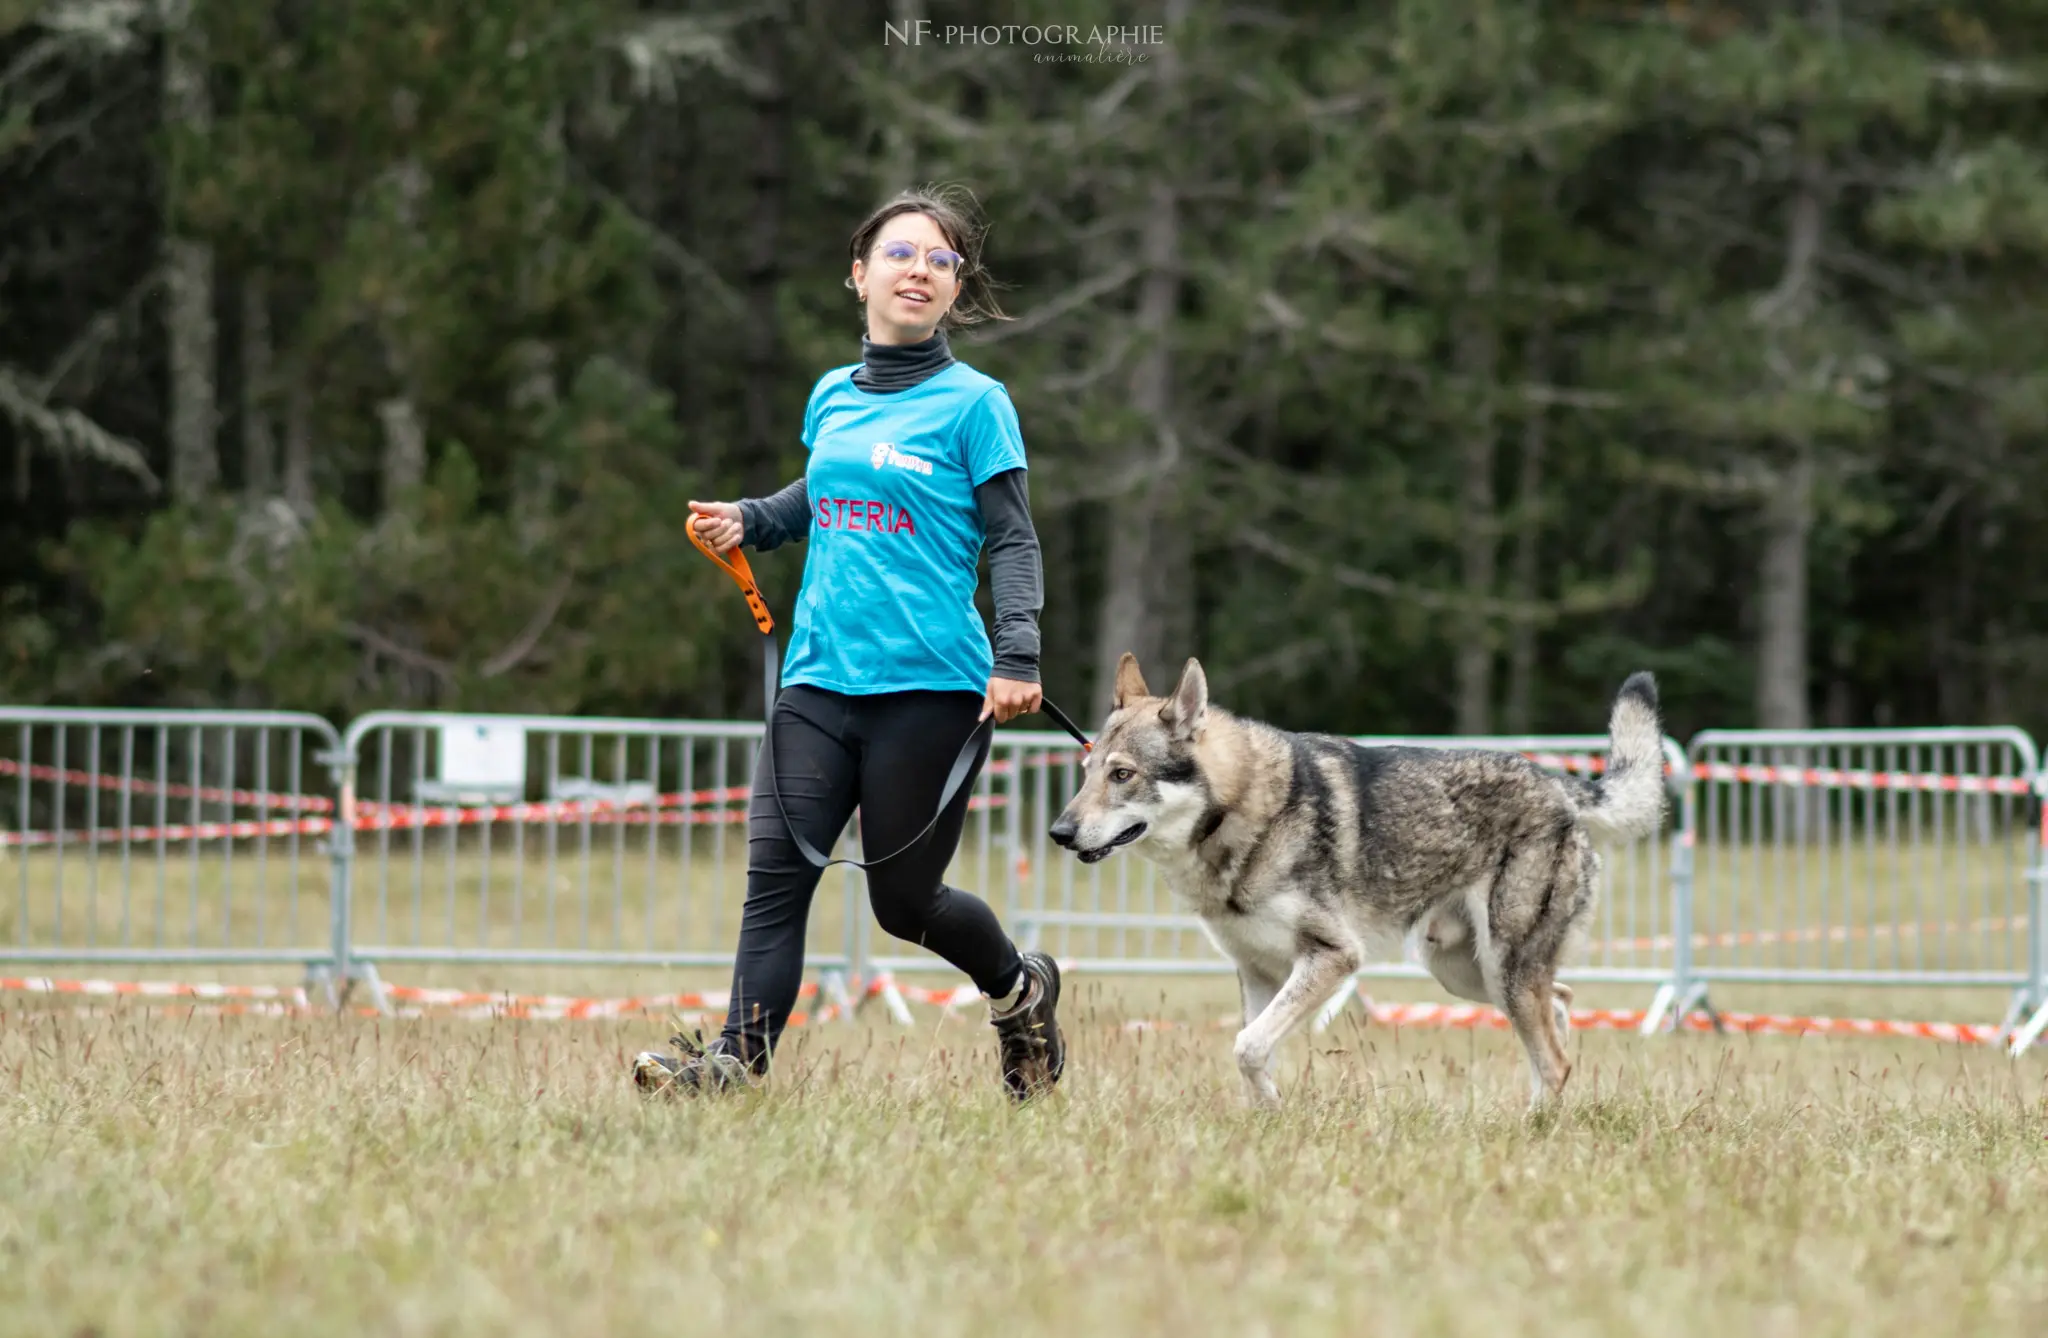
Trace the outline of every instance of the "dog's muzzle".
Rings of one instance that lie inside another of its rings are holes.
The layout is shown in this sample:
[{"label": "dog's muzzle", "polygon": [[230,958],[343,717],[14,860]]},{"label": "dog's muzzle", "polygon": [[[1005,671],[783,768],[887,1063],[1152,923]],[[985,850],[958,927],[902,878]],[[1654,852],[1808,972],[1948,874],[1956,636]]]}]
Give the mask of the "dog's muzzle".
[{"label": "dog's muzzle", "polygon": [[1078,824],[1067,818],[1062,818],[1049,829],[1048,835],[1059,846],[1073,851],[1083,864],[1093,864],[1105,858],[1115,849],[1139,839],[1146,830],[1146,824],[1140,821],[1125,829],[1104,845],[1086,849],[1077,848]]}]

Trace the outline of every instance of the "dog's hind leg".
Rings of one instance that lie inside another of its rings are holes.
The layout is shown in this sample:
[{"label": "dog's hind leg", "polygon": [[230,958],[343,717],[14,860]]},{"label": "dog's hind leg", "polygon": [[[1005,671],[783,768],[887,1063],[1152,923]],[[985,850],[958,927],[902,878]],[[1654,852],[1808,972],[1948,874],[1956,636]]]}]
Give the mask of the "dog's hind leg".
[{"label": "dog's hind leg", "polygon": [[[1472,929],[1467,903],[1461,897],[1442,904],[1426,921],[1420,947],[1422,961],[1428,971],[1448,993],[1457,998],[1500,1006],[1502,1001],[1490,992],[1480,963],[1478,937]],[[1574,996],[1571,986],[1562,982],[1553,982],[1552,1009],[1561,1030],[1570,1029],[1570,1006]]]},{"label": "dog's hind leg", "polygon": [[[1251,1104],[1271,1108],[1279,1105],[1279,1095],[1270,1073],[1271,1060],[1280,1043],[1305,1020],[1314,1014],[1359,967],[1362,959],[1358,951],[1305,930],[1289,974],[1254,1017],[1250,1017],[1236,1038],[1235,1055]],[[1253,997],[1247,988],[1246,1001],[1248,1011]]]},{"label": "dog's hind leg", "polygon": [[1532,1108],[1559,1097],[1573,1069],[1562,1043],[1555,1007],[1557,999],[1555,976],[1562,952],[1593,901],[1592,852],[1587,836],[1576,824],[1567,822],[1545,835],[1518,843],[1503,863],[1487,893],[1487,934],[1479,935],[1482,963],[1492,957],[1491,983],[1498,989],[1500,1003],[1525,1047],[1530,1067]]},{"label": "dog's hind leg", "polygon": [[1504,984],[1505,991],[1504,1008],[1527,1052],[1531,1073],[1530,1108],[1535,1109],[1560,1096],[1571,1071],[1571,1065],[1562,1045],[1555,1014],[1545,1001],[1553,997],[1543,988],[1542,971],[1538,968],[1514,972]]}]

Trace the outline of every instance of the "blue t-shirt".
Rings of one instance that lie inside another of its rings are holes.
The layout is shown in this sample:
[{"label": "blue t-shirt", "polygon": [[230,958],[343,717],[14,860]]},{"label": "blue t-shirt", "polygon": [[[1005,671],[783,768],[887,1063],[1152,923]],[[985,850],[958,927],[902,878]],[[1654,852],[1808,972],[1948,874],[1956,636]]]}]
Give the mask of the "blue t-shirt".
[{"label": "blue t-shirt", "polygon": [[857,364],[834,369],[814,384],[802,435],[809,452],[805,483],[811,512],[805,569],[782,679],[852,695],[913,690],[985,691],[993,666],[992,646],[975,601],[979,557],[986,537],[973,490],[992,476],[1027,464],[1016,412],[1002,384],[958,361],[912,388],[885,394],[863,391],[850,381]]}]

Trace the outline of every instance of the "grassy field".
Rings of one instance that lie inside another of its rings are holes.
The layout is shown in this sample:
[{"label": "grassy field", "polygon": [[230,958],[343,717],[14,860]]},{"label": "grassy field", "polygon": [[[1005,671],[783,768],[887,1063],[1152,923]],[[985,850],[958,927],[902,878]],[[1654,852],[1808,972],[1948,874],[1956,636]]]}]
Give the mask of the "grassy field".
[{"label": "grassy field", "polygon": [[[624,1081],[627,1056],[650,1039],[645,1024],[179,1018],[137,1009],[13,1008],[0,1019],[0,1333],[231,1334],[885,1333],[928,1338],[994,1333],[1849,1335],[2040,1331],[2048,1307],[2048,1068],[1926,1043],[1573,1034],[1577,1070],[1559,1118],[1528,1122],[1520,1051],[1509,1036],[1338,1028],[1282,1052],[1283,1111],[1267,1117],[1241,1109],[1225,1029],[1123,1030],[1134,1000],[1079,982],[1066,1010],[1071,1071],[1056,1095],[1020,1111],[997,1094],[991,1034],[977,1015],[804,1031],[764,1091],[715,1102],[645,1102]],[[1220,993],[1188,1002],[1183,1017],[1199,1025],[1228,1002]]]},{"label": "grassy field", "polygon": [[[644,1102],[625,1079],[628,1056],[667,1035],[661,1017],[609,1022],[234,1017],[148,1005],[0,995],[0,1333],[299,1333],[471,1334],[884,1332],[919,1338],[988,1333],[1471,1334],[1868,1334],[2039,1330],[2048,1311],[2048,1061],[1926,1042],[1572,1033],[1576,1069],[1561,1116],[1530,1123],[1521,1050],[1508,1034],[1366,1027],[1357,1011],[1282,1050],[1283,1112],[1244,1111],[1230,1057],[1230,980],[1074,977],[1069,982],[1070,1075],[1051,1100],[1017,1111],[998,1094],[992,1037],[977,1008],[798,1029],[765,1091],[715,1103]],[[358,942],[546,945],[728,944],[737,927],[739,862],[609,841],[522,853],[409,841],[357,866]],[[273,850],[154,861],[16,851],[0,862],[0,943],[170,943],[324,942],[328,870],[308,851],[295,871]],[[1788,852],[1707,867],[1702,928],[1847,927],[1860,952],[1886,903],[1852,895],[1805,900],[1776,891],[1896,882],[1897,868]],[[387,980],[486,989],[638,995],[726,985],[722,972],[425,962],[387,965]],[[1742,985],[1716,991],[1722,1007],[1994,1022],[2001,992]],[[1979,918],[2006,897],[2003,850],[1911,882],[1928,921]],[[1025,904],[1164,910],[1133,876],[1108,873],[1100,892],[1059,869],[1025,874]],[[832,871],[813,914],[813,949],[834,950],[866,913],[860,886]],[[298,983],[294,967],[100,967],[32,973]],[[1667,911],[1626,891],[1648,866],[1623,875],[1613,932],[1667,933]],[[1587,985],[1581,1006],[1641,1007],[1647,987]],[[1377,998],[1443,1000],[1432,982],[1374,982]],[[1001,866],[971,843],[955,874],[973,886]],[[1061,949],[1109,952],[1113,934],[1080,930]],[[1668,961],[1669,944],[1629,947],[1644,962]],[[1783,945],[1810,960],[1827,935]],[[1141,951],[1193,950],[1155,933]],[[869,930],[878,951],[909,951]]]}]

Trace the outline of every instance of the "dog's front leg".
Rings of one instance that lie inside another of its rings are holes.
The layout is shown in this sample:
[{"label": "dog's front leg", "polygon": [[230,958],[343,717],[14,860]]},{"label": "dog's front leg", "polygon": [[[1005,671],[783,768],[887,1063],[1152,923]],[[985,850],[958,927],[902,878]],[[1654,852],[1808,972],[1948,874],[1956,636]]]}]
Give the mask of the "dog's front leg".
[{"label": "dog's front leg", "polygon": [[1252,1105],[1273,1108],[1279,1106],[1279,1095],[1270,1073],[1271,1060],[1280,1043],[1334,994],[1337,989],[1359,968],[1361,959],[1355,951],[1319,941],[1304,945],[1285,981],[1256,1016],[1249,1019],[1236,1038],[1235,1055]]},{"label": "dog's front leg", "polygon": [[[1268,1009],[1284,984],[1284,980],[1251,966],[1240,965],[1238,971],[1241,993],[1242,1017],[1239,1042],[1257,1018]],[[1248,1104],[1255,1107],[1277,1103],[1277,1092],[1268,1076],[1262,1071],[1256,1075],[1243,1068],[1243,1052],[1240,1047],[1238,1054],[1241,1074],[1245,1082]]]}]

